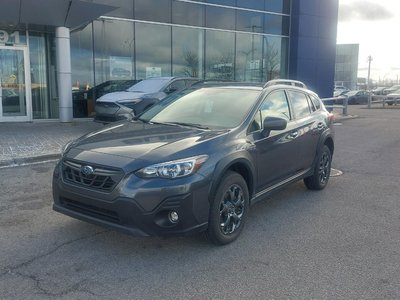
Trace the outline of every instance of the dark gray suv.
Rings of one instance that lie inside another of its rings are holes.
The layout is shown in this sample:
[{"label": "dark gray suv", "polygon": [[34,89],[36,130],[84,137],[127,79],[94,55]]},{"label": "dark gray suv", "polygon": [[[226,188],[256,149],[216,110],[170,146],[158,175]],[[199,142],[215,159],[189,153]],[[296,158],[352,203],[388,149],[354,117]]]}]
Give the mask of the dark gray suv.
[{"label": "dark gray suv", "polygon": [[84,136],[66,146],[61,159],[54,170],[53,181],[54,210],[78,219],[139,236],[178,234],[201,231],[206,231],[210,240],[216,244],[227,244],[236,239],[242,230],[251,205],[284,186],[302,179],[309,189],[319,190],[325,188],[330,177],[331,161],[334,148],[333,115],[328,112],[316,94],[303,87],[281,81],[270,82],[263,86],[233,83],[201,83],[166,98],[133,120],[114,124]]}]

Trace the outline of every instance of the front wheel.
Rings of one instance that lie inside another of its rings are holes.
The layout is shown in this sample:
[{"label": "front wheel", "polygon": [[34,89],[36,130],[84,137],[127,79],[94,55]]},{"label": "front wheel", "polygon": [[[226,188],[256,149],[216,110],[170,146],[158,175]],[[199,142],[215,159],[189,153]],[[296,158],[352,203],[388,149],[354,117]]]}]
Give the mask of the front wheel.
[{"label": "front wheel", "polygon": [[209,222],[207,234],[211,242],[218,245],[224,245],[233,242],[239,235],[243,228],[249,205],[249,197],[248,188],[246,183],[242,176],[235,172],[229,172],[224,175],[221,181],[212,200],[209,217]]},{"label": "front wheel", "polygon": [[317,159],[317,161],[314,167],[314,171],[313,175],[304,179],[304,182],[307,188],[313,190],[320,190],[324,189],[328,182],[330,177],[331,166],[331,162],[332,158],[331,152],[328,146],[324,145]]}]

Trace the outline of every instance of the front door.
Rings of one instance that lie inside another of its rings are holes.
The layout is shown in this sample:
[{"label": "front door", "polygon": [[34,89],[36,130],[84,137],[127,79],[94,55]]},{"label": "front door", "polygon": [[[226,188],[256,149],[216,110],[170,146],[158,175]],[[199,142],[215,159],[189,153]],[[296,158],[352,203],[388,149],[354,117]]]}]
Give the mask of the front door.
[{"label": "front door", "polygon": [[29,59],[28,52],[26,47],[16,47],[0,46],[0,122],[31,121],[32,117],[31,98],[31,89]]}]

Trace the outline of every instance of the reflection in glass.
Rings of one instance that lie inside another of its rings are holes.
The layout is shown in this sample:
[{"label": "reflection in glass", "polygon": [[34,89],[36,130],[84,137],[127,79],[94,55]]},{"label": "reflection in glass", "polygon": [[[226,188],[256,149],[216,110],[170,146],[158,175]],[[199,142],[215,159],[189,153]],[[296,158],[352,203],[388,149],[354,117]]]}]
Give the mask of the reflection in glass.
[{"label": "reflection in glass", "polygon": [[124,18],[128,18],[132,19],[134,17],[133,10],[133,1],[131,0],[111,0],[113,1],[107,0],[92,0],[93,2],[101,4],[110,5],[116,7],[116,9],[110,12],[105,14],[105,15],[110,16]]},{"label": "reflection in glass", "polygon": [[22,50],[8,49],[0,48],[0,89],[1,109],[2,113],[0,117],[6,117],[27,116],[25,88],[25,66],[24,53]]},{"label": "reflection in glass", "polygon": [[204,77],[203,63],[204,59],[204,30],[200,29],[173,27],[172,36],[173,73],[174,76],[183,76],[200,78]]},{"label": "reflection in glass", "polygon": [[135,0],[135,18],[141,20],[153,21],[158,22],[170,22],[170,0]]},{"label": "reflection in glass", "polygon": [[263,47],[262,36],[256,35],[242,34],[238,33],[236,37],[236,58],[235,79],[239,81],[250,81],[259,82],[264,81],[263,66]]},{"label": "reflection in glass", "polygon": [[132,22],[116,21],[103,20],[94,22],[95,63],[96,79],[95,85],[108,80],[130,79],[134,77],[134,37],[133,28],[134,26]]},{"label": "reflection in glass", "polygon": [[160,76],[171,76],[171,27],[169,26],[138,23],[135,26],[135,32],[136,40],[139,41],[136,46],[136,78],[141,79]]},{"label": "reflection in glass", "polygon": [[237,13],[237,18],[236,29],[240,31],[245,31],[258,33],[262,33],[263,31],[263,20],[264,14],[255,12],[238,10]]},{"label": "reflection in glass", "polygon": [[287,71],[287,38],[273,37],[268,37],[264,36],[263,39],[264,56],[263,71],[265,74],[265,81],[278,78],[285,78]]},{"label": "reflection in glass", "polygon": [[[32,94],[32,103],[33,119],[39,119],[54,118],[58,116],[58,107],[54,101],[50,102],[47,78],[46,49],[46,44],[45,35],[42,33],[30,33],[29,38],[31,78]],[[57,111],[57,115],[53,115],[53,111]]]},{"label": "reflection in glass", "polygon": [[87,117],[92,115],[94,111],[94,103],[93,99],[88,99],[82,96],[83,92],[87,92],[94,84],[93,60],[92,37],[92,25],[90,24],[83,29],[77,32],[71,32],[71,56],[73,59],[71,60],[72,82],[73,115],[74,118]]},{"label": "reflection in glass", "polygon": [[222,79],[227,80],[234,80],[234,33],[227,32],[213,31],[207,31],[206,34],[206,78]]},{"label": "reflection in glass", "polygon": [[[237,0],[237,7],[253,9],[258,10],[264,10],[264,1],[262,0]],[[268,3],[268,0],[267,1]]]},{"label": "reflection in glass", "polygon": [[225,29],[234,30],[235,28],[235,10],[233,9],[225,8],[210,6],[206,6],[206,27],[212,28]]},{"label": "reflection in glass", "polygon": [[264,19],[264,32],[266,33],[280,35],[289,35],[289,23],[290,21],[288,16],[284,16],[269,14],[265,14]]},{"label": "reflection in glass", "polygon": [[265,0],[265,10],[268,11],[286,14],[289,14],[290,12],[290,0]]},{"label": "reflection in glass", "polygon": [[189,25],[194,26],[204,26],[204,6],[202,5],[192,3],[173,1],[172,4],[172,23],[177,24]]}]

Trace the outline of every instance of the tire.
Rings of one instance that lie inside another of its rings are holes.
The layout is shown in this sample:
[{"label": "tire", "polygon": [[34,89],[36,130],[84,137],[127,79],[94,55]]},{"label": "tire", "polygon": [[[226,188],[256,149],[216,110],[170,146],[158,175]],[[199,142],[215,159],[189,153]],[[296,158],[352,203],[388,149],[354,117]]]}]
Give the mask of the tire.
[{"label": "tire", "polygon": [[233,242],[240,234],[244,226],[249,207],[249,194],[247,185],[242,176],[235,172],[228,171],[223,177],[213,197],[210,209],[209,218],[209,222],[207,232],[207,236],[211,242],[217,245],[224,245]]},{"label": "tire", "polygon": [[332,157],[331,152],[328,146],[324,145],[321,152],[319,154],[316,163],[315,163],[313,175],[308,177],[303,180],[307,188],[311,190],[321,190],[325,188],[330,178],[331,166]]}]

